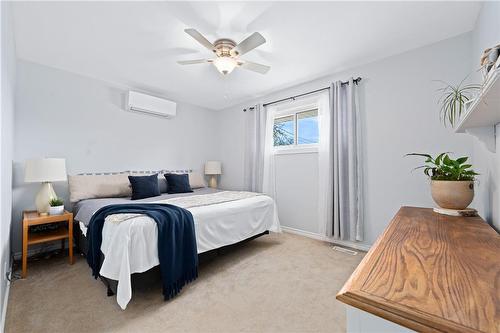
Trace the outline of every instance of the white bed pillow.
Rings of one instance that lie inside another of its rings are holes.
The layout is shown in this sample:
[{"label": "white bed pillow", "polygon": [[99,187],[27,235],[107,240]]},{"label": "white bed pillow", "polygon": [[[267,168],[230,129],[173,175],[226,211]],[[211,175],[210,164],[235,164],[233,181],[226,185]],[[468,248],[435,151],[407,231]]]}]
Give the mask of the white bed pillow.
[{"label": "white bed pillow", "polygon": [[191,172],[188,174],[190,186],[193,189],[199,188],[203,188],[207,186],[207,185],[204,178],[200,173],[196,172]]},{"label": "white bed pillow", "polygon": [[80,175],[68,176],[70,199],[71,202],[77,202],[81,200],[94,198],[115,197],[124,197],[131,196],[131,189],[128,177],[129,173],[119,173],[121,174],[97,175]]}]

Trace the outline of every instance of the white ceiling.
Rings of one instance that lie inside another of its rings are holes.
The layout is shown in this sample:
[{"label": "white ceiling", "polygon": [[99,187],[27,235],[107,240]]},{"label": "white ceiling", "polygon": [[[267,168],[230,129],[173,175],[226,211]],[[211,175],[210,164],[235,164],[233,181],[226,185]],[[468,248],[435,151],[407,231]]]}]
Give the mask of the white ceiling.
[{"label": "white ceiling", "polygon": [[[19,58],[166,96],[172,99],[215,109],[220,109],[302,82],[458,35],[472,29],[481,5],[477,2],[224,2],[20,2],[14,4],[16,48]],[[224,77],[208,64],[180,66],[175,61],[211,57],[210,51],[206,50],[182,30],[189,27],[196,28],[210,40],[225,37],[240,41],[254,31],[258,31],[267,39],[267,43],[241,58],[270,65],[272,69],[266,76],[240,69]]]}]

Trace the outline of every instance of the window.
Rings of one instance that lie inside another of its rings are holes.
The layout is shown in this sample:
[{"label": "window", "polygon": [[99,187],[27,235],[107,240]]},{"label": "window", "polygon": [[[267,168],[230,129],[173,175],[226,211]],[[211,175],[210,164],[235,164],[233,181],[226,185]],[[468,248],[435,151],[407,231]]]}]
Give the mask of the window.
[{"label": "window", "polygon": [[318,110],[317,109],[313,110],[296,113],[297,121],[297,140],[298,144],[317,144],[319,140],[318,119]]},{"label": "window", "polygon": [[292,116],[288,116],[276,118],[275,117],[273,130],[274,140],[274,146],[282,146],[293,145],[295,142],[295,119],[294,115],[290,115]]},{"label": "window", "polygon": [[291,114],[276,117],[274,120],[273,132],[274,144],[275,147],[288,148],[293,147],[297,148],[301,146],[310,145],[316,145],[319,141],[318,116],[318,110],[314,109],[306,110],[302,109],[302,111],[297,111]]}]

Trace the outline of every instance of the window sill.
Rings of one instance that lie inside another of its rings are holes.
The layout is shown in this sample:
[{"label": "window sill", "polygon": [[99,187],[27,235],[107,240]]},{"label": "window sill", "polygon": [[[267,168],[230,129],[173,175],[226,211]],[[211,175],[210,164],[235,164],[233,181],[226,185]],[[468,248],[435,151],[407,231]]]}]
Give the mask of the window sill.
[{"label": "window sill", "polygon": [[292,148],[286,148],[276,149],[274,152],[275,155],[279,155],[298,154],[307,154],[318,153],[318,147],[297,147]]}]

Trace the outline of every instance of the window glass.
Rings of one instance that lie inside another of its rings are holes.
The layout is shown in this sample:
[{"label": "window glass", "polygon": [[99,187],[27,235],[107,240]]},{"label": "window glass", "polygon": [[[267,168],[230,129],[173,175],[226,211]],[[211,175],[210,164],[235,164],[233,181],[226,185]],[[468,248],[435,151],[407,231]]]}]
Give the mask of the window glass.
[{"label": "window glass", "polygon": [[294,115],[287,116],[274,119],[273,134],[274,142],[274,146],[282,146],[293,145],[295,141],[295,122]]},{"label": "window glass", "polygon": [[297,144],[317,144],[319,141],[318,116],[318,111],[316,108],[315,110],[311,110],[297,113]]}]

